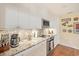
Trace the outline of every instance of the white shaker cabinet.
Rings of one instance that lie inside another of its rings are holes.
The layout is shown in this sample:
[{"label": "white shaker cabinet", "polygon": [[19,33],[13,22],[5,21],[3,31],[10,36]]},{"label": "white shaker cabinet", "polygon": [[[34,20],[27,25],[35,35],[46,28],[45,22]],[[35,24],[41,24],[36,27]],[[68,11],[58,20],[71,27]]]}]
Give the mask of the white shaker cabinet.
[{"label": "white shaker cabinet", "polygon": [[1,12],[0,16],[1,15],[0,17],[1,21],[0,19],[1,24],[0,22],[0,29],[2,27],[8,29],[13,29],[19,26],[20,27],[24,29],[34,29],[39,28],[40,30],[41,26],[41,17],[40,17],[36,15],[34,15],[30,13],[22,11],[18,11],[18,9],[14,8],[6,7],[8,8],[4,8],[0,9],[0,14]]},{"label": "white shaker cabinet", "polygon": [[18,12],[18,18],[19,26],[24,29],[29,29],[30,25],[30,21],[29,18],[30,18],[28,14],[23,12]]},{"label": "white shaker cabinet", "polygon": [[41,29],[41,24],[42,26],[41,22],[42,24],[41,19],[41,18],[37,16],[33,15],[29,15],[30,17],[29,21],[30,19],[30,28],[35,29],[35,28],[38,29],[38,28]]},{"label": "white shaker cabinet", "polygon": [[46,56],[47,54],[47,52],[46,47],[47,49],[46,45],[46,41],[44,41],[28,49],[26,49],[26,50],[15,55],[16,56]]},{"label": "white shaker cabinet", "polygon": [[19,26],[22,28],[26,29],[30,29],[41,28],[41,19],[39,17],[32,15],[31,14],[22,12],[18,12],[18,18]]},{"label": "white shaker cabinet", "polygon": [[18,25],[17,12],[17,10],[16,9],[12,9],[8,8],[10,9],[6,8],[5,13],[5,28],[11,29],[12,28],[16,28]]},{"label": "white shaker cabinet", "polygon": [[1,7],[0,10],[0,29],[4,29],[4,28],[8,29],[15,28],[16,27],[18,23],[16,22],[18,21],[17,18],[17,10],[15,9],[9,8],[5,7],[7,8]]},{"label": "white shaker cabinet", "polygon": [[4,27],[5,22],[4,24],[5,21],[5,9],[4,8],[0,6],[0,29],[3,29]]}]

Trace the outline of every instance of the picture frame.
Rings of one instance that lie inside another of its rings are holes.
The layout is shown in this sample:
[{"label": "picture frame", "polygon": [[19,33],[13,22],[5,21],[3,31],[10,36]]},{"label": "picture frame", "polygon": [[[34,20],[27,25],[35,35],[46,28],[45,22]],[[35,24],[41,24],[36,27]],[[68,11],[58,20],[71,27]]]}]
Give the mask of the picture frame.
[{"label": "picture frame", "polygon": [[63,20],[65,19],[61,19],[61,22],[65,21]]},{"label": "picture frame", "polygon": [[77,34],[79,34],[79,22],[75,22],[73,25],[73,32]]},{"label": "picture frame", "polygon": [[68,24],[68,27],[73,27],[73,25],[72,24]]},{"label": "picture frame", "polygon": [[61,30],[64,32],[66,32],[66,29]]},{"label": "picture frame", "polygon": [[79,17],[74,17],[74,21],[78,21]]},{"label": "picture frame", "polygon": [[68,32],[71,33],[72,33],[72,29],[69,29]]},{"label": "picture frame", "polygon": [[65,21],[69,21],[67,22],[71,21],[71,18],[66,18]]}]

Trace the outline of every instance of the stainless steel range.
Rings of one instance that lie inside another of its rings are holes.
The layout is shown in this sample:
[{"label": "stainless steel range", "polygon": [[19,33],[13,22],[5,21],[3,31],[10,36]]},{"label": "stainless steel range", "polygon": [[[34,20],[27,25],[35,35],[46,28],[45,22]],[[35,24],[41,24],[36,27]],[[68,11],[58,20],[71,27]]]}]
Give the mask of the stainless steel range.
[{"label": "stainless steel range", "polygon": [[54,36],[50,37],[47,41],[47,54],[51,52],[54,48]]}]

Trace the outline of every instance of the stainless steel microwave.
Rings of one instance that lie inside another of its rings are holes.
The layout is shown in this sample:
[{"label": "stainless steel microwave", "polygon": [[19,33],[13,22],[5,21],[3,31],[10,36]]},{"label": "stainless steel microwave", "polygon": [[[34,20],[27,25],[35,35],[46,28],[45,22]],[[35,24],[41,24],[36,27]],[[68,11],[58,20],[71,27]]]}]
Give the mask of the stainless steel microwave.
[{"label": "stainless steel microwave", "polygon": [[42,28],[46,28],[50,27],[50,22],[48,20],[42,19]]}]

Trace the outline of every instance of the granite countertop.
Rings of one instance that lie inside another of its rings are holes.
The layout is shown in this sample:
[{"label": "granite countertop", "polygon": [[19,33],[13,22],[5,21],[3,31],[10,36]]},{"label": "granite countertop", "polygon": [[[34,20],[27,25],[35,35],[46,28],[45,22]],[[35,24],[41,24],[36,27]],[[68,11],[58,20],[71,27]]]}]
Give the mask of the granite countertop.
[{"label": "granite countertop", "polygon": [[41,38],[43,37],[39,37],[37,38],[32,38],[32,40],[28,41],[27,40],[27,39],[24,40],[20,42],[18,47],[14,48],[9,48],[11,49],[2,53],[0,53],[0,56],[13,56],[21,52],[34,46],[48,39],[50,37]]}]

